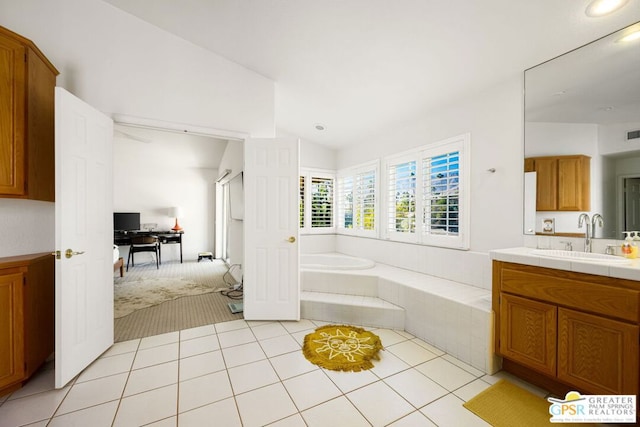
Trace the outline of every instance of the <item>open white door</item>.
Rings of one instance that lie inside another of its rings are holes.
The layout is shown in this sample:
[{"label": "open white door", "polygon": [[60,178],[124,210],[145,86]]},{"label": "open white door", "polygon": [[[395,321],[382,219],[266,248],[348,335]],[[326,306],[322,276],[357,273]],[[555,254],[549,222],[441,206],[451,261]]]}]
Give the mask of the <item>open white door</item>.
[{"label": "open white door", "polygon": [[113,201],[112,156],[113,123],[111,119],[61,88],[56,88],[55,96],[56,126],[56,176],[55,231],[56,249],[62,253],[56,262],[55,388],[64,386],[101,354],[113,344],[113,240],[112,205]]},{"label": "open white door", "polygon": [[299,222],[299,141],[295,139],[247,139],[244,146],[244,196],[245,201],[244,218],[244,262],[243,269],[244,285],[244,318],[248,320],[300,320],[300,290],[298,244]]}]

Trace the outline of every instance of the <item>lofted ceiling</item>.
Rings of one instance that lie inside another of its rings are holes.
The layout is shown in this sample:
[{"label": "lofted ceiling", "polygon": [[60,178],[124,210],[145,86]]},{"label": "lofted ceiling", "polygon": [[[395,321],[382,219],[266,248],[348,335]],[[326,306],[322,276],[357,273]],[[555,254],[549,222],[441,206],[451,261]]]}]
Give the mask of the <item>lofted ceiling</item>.
[{"label": "lofted ceiling", "polygon": [[[146,21],[271,79],[276,82],[276,125],[279,131],[333,147],[362,142],[370,135],[485,90],[510,78],[518,78],[526,69],[640,20],[640,0],[632,0],[622,9],[602,18],[589,18],[584,13],[589,0],[323,0],[104,0],[109,3]],[[316,124],[323,124],[325,131],[317,131]]]}]

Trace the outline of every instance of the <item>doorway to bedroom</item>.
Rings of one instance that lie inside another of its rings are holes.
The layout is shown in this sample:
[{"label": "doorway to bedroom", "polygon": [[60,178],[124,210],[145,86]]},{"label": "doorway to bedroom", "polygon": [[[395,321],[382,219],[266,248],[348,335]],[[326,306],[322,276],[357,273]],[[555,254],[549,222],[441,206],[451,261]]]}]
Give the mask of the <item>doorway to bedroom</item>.
[{"label": "doorway to bedroom", "polygon": [[[135,253],[135,266],[130,264],[127,272],[129,246],[125,243],[118,248],[124,264],[124,276],[114,270],[114,341],[123,341],[242,317],[242,313],[232,314],[227,304],[238,299],[237,293],[229,292],[237,281],[230,275],[228,265],[222,260],[219,248],[223,236],[215,231],[220,218],[229,221],[225,214],[220,217],[216,210],[221,164],[229,163],[228,158],[234,154],[242,141],[224,139],[191,132],[179,132],[115,123],[113,144],[114,212],[135,212],[140,214],[140,229],[148,233],[168,231],[176,225],[175,206],[184,214],[177,220],[183,229],[181,255],[179,245],[161,244],[161,262],[156,266],[156,252]],[[236,236],[227,234],[223,237],[227,248]],[[200,257],[204,253],[210,253],[211,257]]]}]

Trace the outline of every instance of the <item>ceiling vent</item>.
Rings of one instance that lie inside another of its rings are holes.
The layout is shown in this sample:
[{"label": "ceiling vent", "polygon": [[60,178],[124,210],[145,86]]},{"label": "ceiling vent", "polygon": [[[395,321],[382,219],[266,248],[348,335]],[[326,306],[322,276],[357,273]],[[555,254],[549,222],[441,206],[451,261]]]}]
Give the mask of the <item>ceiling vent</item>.
[{"label": "ceiling vent", "polygon": [[628,131],[627,134],[627,139],[628,141],[638,139],[640,139],[640,130],[634,130],[632,131]]}]

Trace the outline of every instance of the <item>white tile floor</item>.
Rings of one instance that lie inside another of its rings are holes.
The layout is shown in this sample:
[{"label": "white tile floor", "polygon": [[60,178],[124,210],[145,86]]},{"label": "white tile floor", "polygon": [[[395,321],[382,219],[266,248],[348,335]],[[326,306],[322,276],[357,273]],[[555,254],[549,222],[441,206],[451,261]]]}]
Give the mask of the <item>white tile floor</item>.
[{"label": "white tile floor", "polygon": [[[307,361],[300,350],[304,336],[322,323],[305,320],[294,322],[248,322],[237,320],[115,344],[65,388],[58,390],[53,389],[53,368],[43,369],[21,389],[7,396],[0,397],[0,427],[31,426],[198,426],[350,426],[480,426],[489,425],[462,407],[463,403],[505,375],[488,376],[405,332],[374,328],[386,348],[372,370],[355,373],[336,372],[321,369]],[[544,396],[544,391],[525,385],[536,394]]]}]

